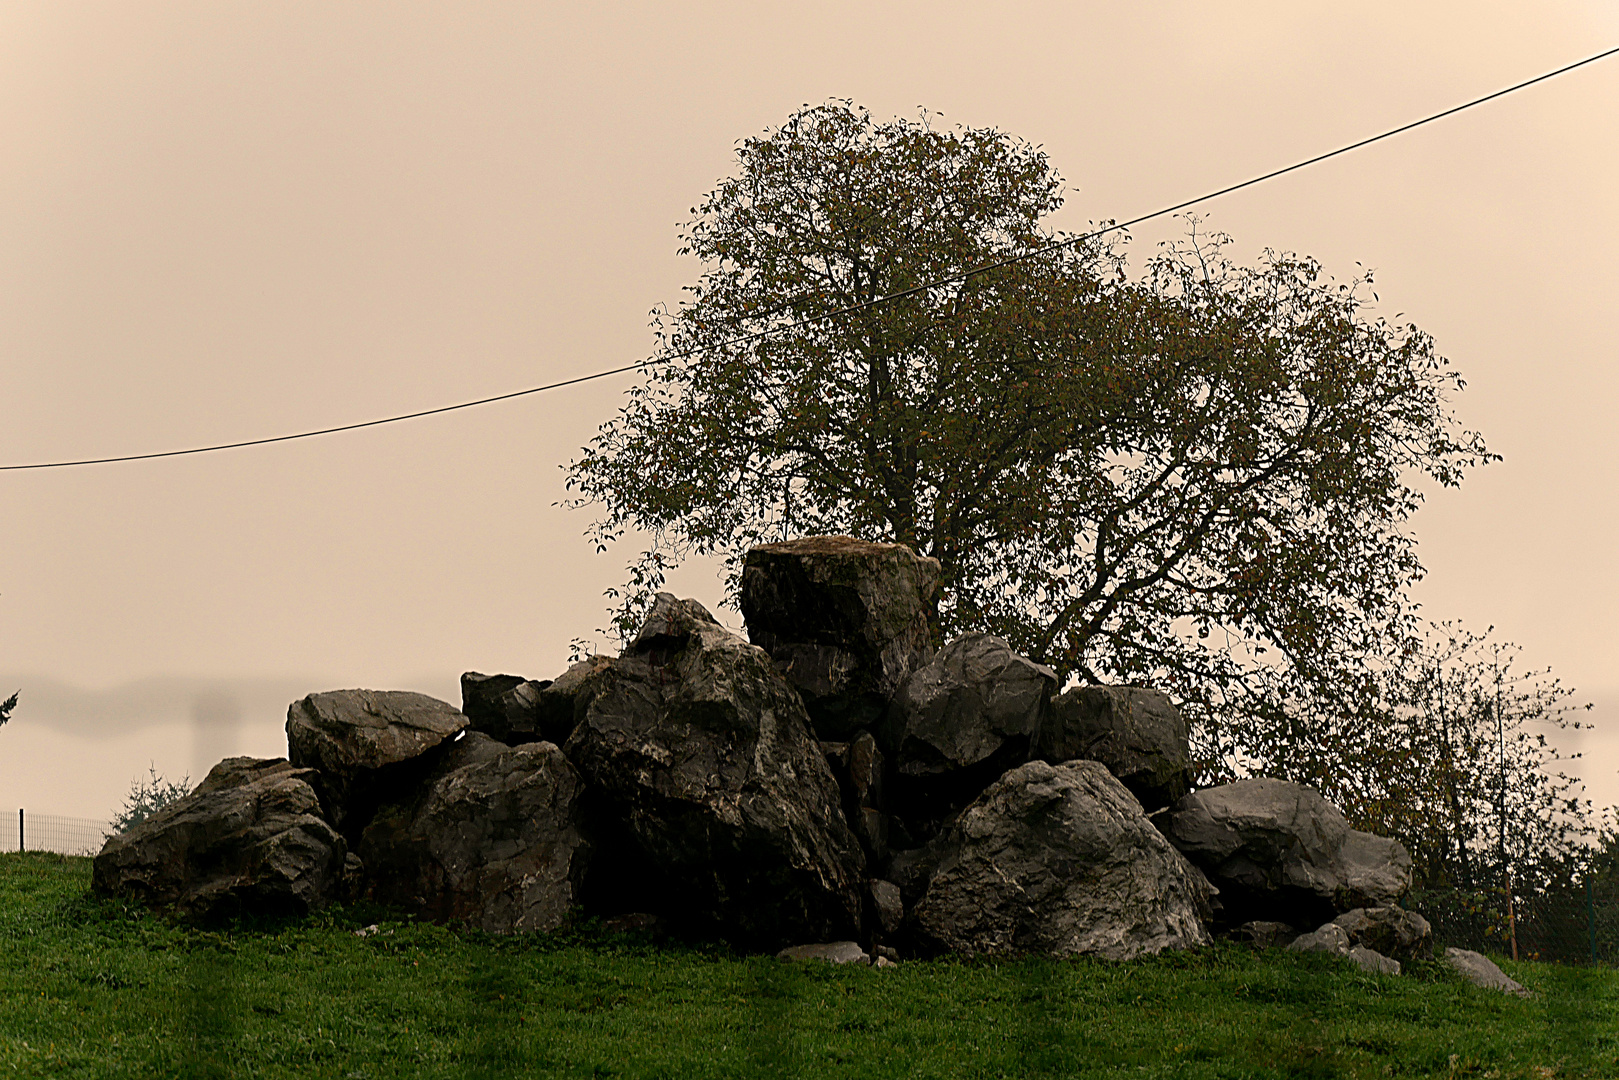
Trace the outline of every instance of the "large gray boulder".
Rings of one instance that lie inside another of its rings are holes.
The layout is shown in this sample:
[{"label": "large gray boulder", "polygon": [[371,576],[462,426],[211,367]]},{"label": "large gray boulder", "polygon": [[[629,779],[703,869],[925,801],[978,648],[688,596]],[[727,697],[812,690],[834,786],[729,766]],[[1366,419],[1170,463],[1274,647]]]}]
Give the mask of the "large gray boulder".
[{"label": "large gray boulder", "polygon": [[584,780],[552,742],[530,742],[511,748],[482,733],[468,732],[449,749],[417,798],[380,807],[361,837],[360,854],[368,875],[371,897],[437,922],[461,922],[488,932],[548,931],[556,927],[579,901],[590,852],[581,800]]},{"label": "large gray boulder", "polygon": [[1035,756],[1054,764],[1073,759],[1101,761],[1150,811],[1169,805],[1186,794],[1190,787],[1188,725],[1164,692],[1151,689],[1115,686],[1084,686],[1067,690],[1053,701],[1037,741]]},{"label": "large gray boulder", "polygon": [[590,901],[600,909],[657,911],[689,926],[756,947],[779,947],[794,940],[843,940],[859,933],[865,877],[864,857],[840,810],[840,793],[796,691],[775,668],[768,653],[719,626],[701,605],[660,593],[642,631],[619,659],[593,677],[565,751],[595,789],[602,832]]},{"label": "large gray boulder", "polygon": [[819,536],[754,547],[746,556],[741,579],[740,603],[751,642],[765,649],[803,698],[816,731],[822,739],[843,740],[881,719],[887,705],[909,673],[933,657],[930,623],[940,568],[937,560],[918,557],[904,545],[872,543],[841,536]]},{"label": "large gray boulder", "polygon": [[1408,852],[1396,841],[1351,829],[1342,813],[1312,788],[1282,780],[1254,778],[1190,793],[1154,818],[1175,846],[1203,870],[1220,891],[1221,921],[1231,926],[1253,919],[1277,919],[1297,925],[1316,925],[1352,908],[1391,905],[1410,888],[1412,863]]},{"label": "large gray boulder", "polygon": [[1055,672],[1014,652],[1005,639],[975,632],[950,642],[930,662],[913,673],[894,700],[882,733],[893,762],[896,789],[891,793],[892,808],[919,842],[932,835],[938,824],[965,805],[1006,770],[1029,760],[1058,682]]},{"label": "large gray boulder", "polygon": [[124,832],[109,838],[93,863],[93,887],[100,893],[131,898],[200,919],[246,914],[302,915],[336,898],[346,854],[345,842],[322,817],[310,770],[298,769],[285,760],[240,757],[221,760],[195,790]]},{"label": "large gray boulder", "polygon": [[415,787],[431,765],[430,753],[467,726],[466,716],[449,704],[416,692],[354,689],[311,694],[289,706],[286,730],[291,764],[316,770],[321,800],[331,822],[353,842],[384,795]]},{"label": "large gray boulder", "polygon": [[1209,883],[1148,821],[1137,800],[1099,763],[1075,760],[1058,766],[1036,760],[1014,769],[990,786],[931,847],[933,864],[924,895],[909,914],[909,924],[923,948],[973,955],[1036,952],[1051,955],[1086,954],[1117,960],[1208,943]]}]

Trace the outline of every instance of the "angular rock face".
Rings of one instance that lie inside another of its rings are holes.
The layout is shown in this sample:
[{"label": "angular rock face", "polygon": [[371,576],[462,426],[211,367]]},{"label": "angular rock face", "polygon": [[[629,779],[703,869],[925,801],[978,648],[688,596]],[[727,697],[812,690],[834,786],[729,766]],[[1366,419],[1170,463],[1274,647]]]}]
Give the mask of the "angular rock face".
[{"label": "angular rock face", "polygon": [[537,740],[540,692],[551,684],[508,674],[486,675],[476,672],[465,672],[460,679],[463,700],[462,709],[471,730],[482,732],[509,744]]},{"label": "angular rock face", "polygon": [[741,605],[751,642],[765,649],[802,696],[819,738],[843,740],[879,720],[905,678],[933,656],[929,622],[940,569],[937,560],[919,557],[903,545],[870,543],[847,537],[824,536],[753,547],[746,557],[741,582]]},{"label": "angular rock face", "polygon": [[660,593],[642,631],[623,655],[596,676],[580,704],[580,721],[564,747],[595,790],[604,833],[598,863],[629,872],[609,886],[620,893],[598,902],[625,910],[658,910],[682,922],[751,945],[777,946],[809,937],[828,941],[858,933],[865,880],[863,855],[841,812],[839,790],[807,720],[801,700],[763,651],[719,626],[700,605]]},{"label": "angular rock face", "polygon": [[1027,761],[1044,721],[1057,680],[1054,672],[1015,653],[1003,639],[987,634],[968,634],[951,642],[929,663],[912,674],[896,698],[883,733],[892,750],[897,774],[894,801],[909,818],[908,824],[925,837],[930,830],[928,819],[941,819],[967,803],[1007,769]]},{"label": "angular rock face", "polygon": [[1256,778],[1194,792],[1155,817],[1171,841],[1220,888],[1221,918],[1230,925],[1253,919],[1278,919],[1307,925],[1353,908],[1390,905],[1410,887],[1411,858],[1399,842],[1350,829],[1342,813],[1311,788],[1280,780]]},{"label": "angular rock face", "polygon": [[1207,943],[1209,883],[1147,820],[1137,800],[1099,763],[1078,760],[1056,766],[1036,760],[1007,773],[966,809],[954,826],[933,845],[937,862],[922,898],[910,915],[910,924],[924,947],[968,954],[1003,954],[1030,951],[1051,955],[1088,954],[1117,960]]},{"label": "angular rock face", "polygon": [[1073,759],[1100,760],[1142,803],[1148,811],[1165,807],[1185,795],[1190,788],[1188,727],[1180,713],[1161,691],[1131,687],[1085,686],[1068,690],[1054,700],[1036,744],[1035,756],[1054,764]]},{"label": "angular rock face", "polygon": [[93,885],[98,892],[132,898],[199,918],[245,914],[302,915],[336,897],[347,851],[343,840],[322,817],[310,770],[294,768],[287,760],[238,757],[222,760],[193,792],[160,810],[126,832],[110,838],[93,862]]},{"label": "angular rock face", "polygon": [[396,691],[342,690],[308,695],[290,706],[286,726],[291,764],[317,771],[319,793],[330,820],[353,841],[383,796],[414,788],[430,763],[424,756],[467,726],[466,716],[446,703],[419,693]]},{"label": "angular rock face", "polygon": [[469,732],[448,750],[418,799],[399,805],[383,805],[364,831],[360,844],[373,898],[438,922],[461,921],[488,932],[547,931],[557,926],[578,901],[590,853],[581,803],[583,779],[552,742],[530,742],[511,748],[481,733]]},{"label": "angular rock face", "polygon": [[1353,944],[1363,945],[1386,956],[1404,960],[1430,957],[1432,953],[1432,929],[1427,920],[1419,914],[1391,905],[1382,907],[1356,908],[1337,917],[1333,922],[1344,929]]}]

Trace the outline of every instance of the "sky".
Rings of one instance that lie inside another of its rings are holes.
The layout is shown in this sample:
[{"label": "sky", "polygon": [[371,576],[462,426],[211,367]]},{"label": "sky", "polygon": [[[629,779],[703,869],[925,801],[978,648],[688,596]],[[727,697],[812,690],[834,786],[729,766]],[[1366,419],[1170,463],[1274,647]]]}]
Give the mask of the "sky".
[{"label": "sky", "polygon": [[[1346,144],[1619,44],[1619,0],[1521,2],[852,4],[143,3],[6,3],[0,21],[0,465],[165,450],[373,419],[575,377],[647,357],[651,308],[676,304],[701,267],[677,254],[677,225],[734,165],[734,147],[808,103],[849,97],[882,118],[932,109],[948,124],[995,127],[1041,145],[1070,188],[1056,227],[1132,217]],[[458,703],[462,670],[554,677],[576,637],[593,637],[632,549],[597,554],[582,539],[590,512],[563,509],[563,470],[631,385],[627,375],[468,411],[300,442],[167,460],[0,474],[0,690],[20,689],[23,703],[0,733],[0,807],[105,820],[147,771],[196,779],[227,753],[283,754],[285,705],[305,692],[343,687],[416,689]],[[1619,516],[1619,356],[1612,299],[1619,291],[1619,56],[1460,115],[1198,208],[1248,262],[1267,247],[1315,256],[1338,278],[1373,267],[1381,313],[1418,323],[1468,379],[1455,410],[1503,459],[1431,498],[1410,524],[1428,572],[1415,594],[1427,615],[1491,627],[1592,704],[1597,731],[1561,741],[1598,804],[1619,803],[1619,566],[1612,555]],[[673,578],[674,590],[716,606],[722,590],[712,565],[692,565]],[[1185,226],[1165,219],[1132,230],[1137,261]]]}]

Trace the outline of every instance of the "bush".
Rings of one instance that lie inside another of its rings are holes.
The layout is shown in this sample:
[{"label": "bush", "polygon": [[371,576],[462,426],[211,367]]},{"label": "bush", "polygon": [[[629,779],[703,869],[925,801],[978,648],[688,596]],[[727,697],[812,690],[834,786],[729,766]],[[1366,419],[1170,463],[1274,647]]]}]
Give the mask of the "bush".
[{"label": "bush", "polygon": [[154,763],[149,768],[149,779],[136,778],[133,782],[130,793],[121,812],[112,821],[109,835],[115,835],[126,831],[145,820],[154,813],[188,794],[191,789],[188,776],[177,782],[167,781],[156,773]]}]

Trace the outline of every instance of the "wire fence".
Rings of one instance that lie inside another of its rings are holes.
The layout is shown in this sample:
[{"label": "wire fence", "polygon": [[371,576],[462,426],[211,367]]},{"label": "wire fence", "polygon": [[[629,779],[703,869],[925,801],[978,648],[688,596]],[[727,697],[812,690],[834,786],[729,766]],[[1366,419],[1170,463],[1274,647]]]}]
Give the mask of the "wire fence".
[{"label": "wire fence", "polygon": [[100,851],[112,826],[108,822],[67,816],[40,814],[19,810],[14,813],[0,811],[0,852],[31,851],[44,851],[67,855],[92,856]]},{"label": "wire fence", "polygon": [[1423,915],[1433,926],[1436,947],[1453,946],[1528,960],[1570,964],[1619,964],[1619,882],[1588,878],[1544,889],[1515,891],[1510,897],[1503,888],[1480,890],[1449,889],[1412,891],[1402,905]]}]

